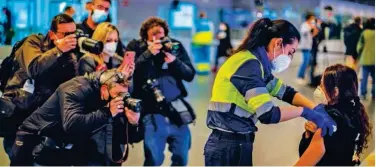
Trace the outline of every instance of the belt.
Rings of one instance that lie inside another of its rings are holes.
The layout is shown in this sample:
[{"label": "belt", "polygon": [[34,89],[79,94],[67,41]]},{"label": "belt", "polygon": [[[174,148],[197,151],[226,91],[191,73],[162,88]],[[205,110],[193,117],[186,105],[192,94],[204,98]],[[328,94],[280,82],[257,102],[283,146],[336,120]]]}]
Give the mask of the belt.
[{"label": "belt", "polygon": [[254,133],[243,134],[235,133],[226,132],[214,129],[212,133],[212,135],[213,135],[219,139],[219,141],[222,137],[223,138],[231,140],[243,141],[252,142],[254,141],[255,135]]}]

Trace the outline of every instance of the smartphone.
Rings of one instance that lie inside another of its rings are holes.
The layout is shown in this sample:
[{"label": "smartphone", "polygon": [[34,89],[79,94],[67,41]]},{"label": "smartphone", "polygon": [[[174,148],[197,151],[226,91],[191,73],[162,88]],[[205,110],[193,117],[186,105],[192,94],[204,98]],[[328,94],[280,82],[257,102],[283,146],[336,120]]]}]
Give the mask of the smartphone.
[{"label": "smartphone", "polygon": [[125,54],[124,58],[123,59],[122,65],[120,66],[127,65],[130,63],[135,61],[135,54],[137,54],[133,51],[127,51]]}]

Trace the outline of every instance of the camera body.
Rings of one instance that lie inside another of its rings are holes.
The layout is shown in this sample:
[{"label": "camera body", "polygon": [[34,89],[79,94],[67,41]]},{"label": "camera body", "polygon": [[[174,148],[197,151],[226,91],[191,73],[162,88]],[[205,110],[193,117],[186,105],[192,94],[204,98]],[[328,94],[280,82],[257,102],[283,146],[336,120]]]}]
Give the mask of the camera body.
[{"label": "camera body", "polygon": [[102,53],[104,46],[103,42],[94,40],[90,38],[89,39],[89,35],[84,33],[82,30],[76,30],[75,34],[77,39],[77,44],[76,51],[82,52],[83,53],[88,52],[99,55],[98,54]]},{"label": "camera body", "polygon": [[136,99],[131,97],[129,93],[128,92],[126,93],[122,93],[119,95],[123,98],[124,106],[126,107],[134,112],[139,113],[141,113],[142,109],[142,100]]},{"label": "camera body", "polygon": [[174,55],[177,53],[180,47],[178,42],[172,42],[172,40],[171,40],[168,36],[164,37],[160,39],[161,41],[162,49],[160,49],[166,52],[168,52]]},{"label": "camera body", "polygon": [[146,90],[152,92],[154,96],[156,101],[160,104],[164,102],[165,101],[165,97],[162,93],[162,91],[158,88],[159,86],[159,84],[157,80],[155,79],[148,79],[146,84],[142,87]]}]

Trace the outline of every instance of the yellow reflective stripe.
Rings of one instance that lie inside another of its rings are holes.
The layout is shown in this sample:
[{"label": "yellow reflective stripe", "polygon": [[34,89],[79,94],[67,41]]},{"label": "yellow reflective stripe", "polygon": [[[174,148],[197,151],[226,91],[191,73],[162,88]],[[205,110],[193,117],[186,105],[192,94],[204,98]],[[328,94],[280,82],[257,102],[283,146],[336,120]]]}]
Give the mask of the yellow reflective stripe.
[{"label": "yellow reflective stripe", "polygon": [[202,45],[208,45],[212,44],[213,38],[213,33],[210,31],[201,31],[203,32],[198,32],[195,34],[194,35],[192,41],[193,44]]},{"label": "yellow reflective stripe", "polygon": [[251,98],[250,99],[248,102],[248,107],[250,107],[254,113],[259,107],[260,107],[264,104],[270,101],[271,101],[271,97],[270,94],[262,94]]},{"label": "yellow reflective stripe", "polygon": [[196,66],[197,71],[209,71],[210,69],[210,64],[208,63],[197,63]]},{"label": "yellow reflective stripe", "polygon": [[283,83],[281,79],[278,79],[278,80],[275,86],[270,94],[273,96],[274,96],[278,93],[281,88]]}]

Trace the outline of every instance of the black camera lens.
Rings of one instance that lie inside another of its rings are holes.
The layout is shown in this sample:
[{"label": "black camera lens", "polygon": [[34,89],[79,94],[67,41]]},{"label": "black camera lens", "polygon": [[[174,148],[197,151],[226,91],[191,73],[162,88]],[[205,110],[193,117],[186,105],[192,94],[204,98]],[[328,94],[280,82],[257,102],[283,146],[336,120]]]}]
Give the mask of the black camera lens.
[{"label": "black camera lens", "polygon": [[102,53],[104,46],[103,42],[94,40],[92,39],[86,34],[81,30],[77,30],[76,33],[76,37],[78,42],[77,43],[77,48],[81,50],[89,52],[95,54],[99,55],[98,54]]},{"label": "black camera lens", "polygon": [[142,100],[136,99],[131,97],[129,93],[122,93],[118,96],[121,96],[123,98],[124,106],[133,111],[133,112],[140,113],[141,113],[142,109]]}]

